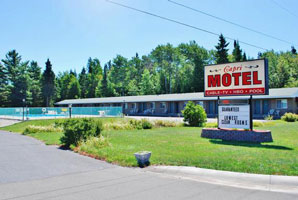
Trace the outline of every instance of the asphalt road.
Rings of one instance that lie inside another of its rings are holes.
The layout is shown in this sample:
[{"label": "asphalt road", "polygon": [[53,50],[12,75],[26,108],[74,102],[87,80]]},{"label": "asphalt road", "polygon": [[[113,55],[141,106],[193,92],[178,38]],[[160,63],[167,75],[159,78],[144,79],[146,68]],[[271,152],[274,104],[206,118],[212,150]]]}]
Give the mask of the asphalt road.
[{"label": "asphalt road", "polygon": [[132,168],[125,168],[113,165],[87,157],[79,155],[70,151],[61,150],[54,146],[46,146],[42,143],[32,138],[12,133],[0,131],[0,200],[8,200],[16,199],[20,200],[55,199],[71,200],[82,199],[131,199],[219,199],[223,200],[228,199],[249,199],[253,200],[262,199],[280,199],[284,200],[291,199],[298,199],[298,196],[291,194],[239,188],[213,184],[167,176],[143,170]]}]

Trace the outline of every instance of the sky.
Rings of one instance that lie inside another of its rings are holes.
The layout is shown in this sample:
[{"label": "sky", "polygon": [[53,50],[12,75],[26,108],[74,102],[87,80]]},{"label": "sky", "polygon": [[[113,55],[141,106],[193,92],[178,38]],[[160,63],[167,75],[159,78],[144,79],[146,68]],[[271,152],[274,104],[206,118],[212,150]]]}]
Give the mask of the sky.
[{"label": "sky", "polygon": [[[136,52],[140,55],[148,55],[157,45],[170,43],[176,45],[194,40],[201,46],[209,50],[213,49],[218,41],[218,36],[210,34],[134,11],[109,3],[103,0],[0,0],[0,59],[4,59],[8,51],[15,49],[21,55],[23,60],[35,60],[44,70],[47,57],[51,61],[55,73],[72,69],[78,72],[85,66],[89,57],[98,58],[101,62],[102,66],[118,54],[128,58],[135,56]],[[293,44],[298,50],[298,0],[189,0],[173,0],[175,1],[261,32],[290,42],[290,44],[275,40],[218,20],[173,4],[166,0],[112,0],[120,3],[182,22],[187,24],[232,38],[262,47],[269,50],[282,51],[290,50]],[[256,58],[258,53],[264,50],[253,47],[240,43],[241,48],[246,52],[247,56]],[[233,48],[233,42],[228,40],[230,52]]]}]

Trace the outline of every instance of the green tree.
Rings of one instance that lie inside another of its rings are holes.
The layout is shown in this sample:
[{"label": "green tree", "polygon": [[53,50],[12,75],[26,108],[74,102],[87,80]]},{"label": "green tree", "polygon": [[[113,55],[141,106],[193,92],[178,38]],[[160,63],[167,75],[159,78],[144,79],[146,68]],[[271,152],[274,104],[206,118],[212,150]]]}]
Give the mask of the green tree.
[{"label": "green tree", "polygon": [[[204,89],[204,66],[210,63],[211,59],[211,55],[209,54],[207,50],[202,47],[201,47],[194,41],[192,41],[188,44],[181,43],[178,47],[182,55],[186,58],[185,62],[189,65],[193,66],[193,75],[187,78],[185,76],[184,85],[191,85],[192,89],[188,89],[188,90],[183,89],[182,92],[202,92]],[[185,83],[186,80],[190,81],[192,82]]]},{"label": "green tree", "polygon": [[109,79],[111,82],[112,87],[115,89],[115,95],[118,96],[123,96],[128,94],[127,90],[128,88],[127,87],[130,80],[127,72],[128,72],[129,67],[128,66],[128,61],[125,57],[118,55],[113,60],[109,74]]},{"label": "green tree", "polygon": [[247,61],[246,53],[244,52],[242,57],[242,61]]},{"label": "green tree", "polygon": [[67,99],[76,99],[80,98],[81,91],[79,82],[75,75],[74,74],[70,74],[70,78],[68,79],[70,79],[67,87]]},{"label": "green tree", "polygon": [[31,61],[31,62],[28,68],[28,71],[30,79],[30,91],[32,98],[32,102],[30,106],[36,107],[41,106],[42,106],[42,102],[41,85],[41,69],[35,61]]},{"label": "green tree", "polygon": [[235,40],[234,41],[234,48],[232,53],[233,57],[233,61],[236,62],[242,61],[243,57],[242,59],[242,50],[240,48],[239,42]]},{"label": "green tree", "polygon": [[294,46],[291,47],[291,52],[293,55],[297,55],[297,52]]},{"label": "green tree", "polygon": [[96,57],[95,59],[89,58],[88,60],[87,67],[88,71],[87,80],[88,85],[87,88],[88,88],[86,96],[88,98],[92,98],[96,97],[96,92],[98,88],[102,78],[102,68],[100,64],[100,62]]},{"label": "green tree", "polygon": [[216,56],[215,54],[216,59],[216,63],[219,64],[226,63],[230,62],[228,60],[228,51],[227,46],[228,48],[229,43],[227,43],[223,35],[221,34],[219,37],[219,43],[215,46],[216,48]]},{"label": "green tree", "polygon": [[21,57],[14,49],[6,54],[6,59],[2,60],[7,71],[7,75],[9,87],[10,90],[8,99],[9,105],[15,107],[22,106],[24,98],[28,102],[32,101],[31,100],[31,96],[29,90],[29,78],[30,78],[27,72],[28,66],[28,61],[24,62],[21,62]]},{"label": "green tree", "polygon": [[42,87],[43,105],[48,107],[53,105],[55,90],[55,75],[52,69],[52,65],[49,59],[48,58],[45,64],[46,64],[46,68],[44,71],[42,75]]},{"label": "green tree", "polygon": [[143,95],[147,95],[154,94],[154,84],[151,78],[151,77],[150,73],[148,69],[145,69],[142,75],[142,79],[140,84],[141,86],[141,94]]},{"label": "green tree", "polygon": [[100,85],[99,92],[100,93],[102,97],[110,97],[115,96],[115,91],[112,86],[111,82],[110,82],[108,73],[109,67],[108,67],[110,63],[106,64],[104,66],[103,78]]},{"label": "green tree", "polygon": [[88,75],[87,75],[85,67],[83,67],[81,73],[79,75],[79,82],[81,89],[81,98],[85,98],[87,97],[88,85]]},{"label": "green tree", "polygon": [[0,63],[0,107],[4,107],[8,105],[9,93],[10,90],[8,84],[8,76],[7,72],[8,73],[5,67]]}]

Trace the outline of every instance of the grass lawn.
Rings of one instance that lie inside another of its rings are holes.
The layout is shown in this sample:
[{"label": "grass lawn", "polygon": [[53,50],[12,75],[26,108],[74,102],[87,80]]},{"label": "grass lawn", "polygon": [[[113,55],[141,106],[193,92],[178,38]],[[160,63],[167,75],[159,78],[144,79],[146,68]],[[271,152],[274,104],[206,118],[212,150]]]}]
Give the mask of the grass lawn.
[{"label": "grass lawn", "polygon": [[[88,145],[83,145],[78,149],[110,162],[119,164],[125,166],[137,166],[133,153],[144,150],[151,151],[152,155],[150,160],[152,165],[171,165],[194,166],[204,168],[253,173],[266,174],[298,175],[298,122],[291,122],[275,121],[256,129],[268,129],[272,131],[274,143],[253,144],[249,143],[223,142],[220,140],[211,140],[200,137],[201,128],[185,127],[161,128],[155,128],[151,130],[119,130],[103,131],[103,134],[108,140],[111,145],[98,148]],[[55,143],[62,135],[62,133],[36,133],[36,135],[30,135],[49,143]],[[43,123],[36,121],[30,121],[3,128],[1,129],[20,132],[25,129],[25,126],[31,123]],[[50,124],[50,119],[43,122]]]}]

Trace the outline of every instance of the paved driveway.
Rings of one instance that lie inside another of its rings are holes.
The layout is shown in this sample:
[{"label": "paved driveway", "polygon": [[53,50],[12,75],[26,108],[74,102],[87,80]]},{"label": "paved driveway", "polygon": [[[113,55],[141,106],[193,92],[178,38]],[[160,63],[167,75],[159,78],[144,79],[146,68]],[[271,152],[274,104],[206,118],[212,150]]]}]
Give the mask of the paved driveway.
[{"label": "paved driveway", "polygon": [[245,189],[211,184],[198,181],[176,178],[138,169],[125,168],[105,163],[105,162],[78,155],[70,151],[59,150],[54,146],[46,146],[42,143],[32,138],[16,134],[0,131],[0,200],[16,199],[20,200],[53,199],[73,200],[78,199],[161,199],[236,199],[298,199],[298,197],[291,194]]}]

